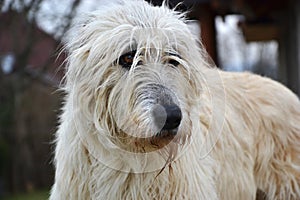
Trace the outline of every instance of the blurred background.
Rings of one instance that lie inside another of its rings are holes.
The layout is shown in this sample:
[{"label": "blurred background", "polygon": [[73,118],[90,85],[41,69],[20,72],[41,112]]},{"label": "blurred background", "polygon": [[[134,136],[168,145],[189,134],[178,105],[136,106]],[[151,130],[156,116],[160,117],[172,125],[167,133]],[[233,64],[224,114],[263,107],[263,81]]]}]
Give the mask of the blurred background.
[{"label": "blurred background", "polygon": [[[103,5],[109,5],[119,0],[0,0],[0,143],[0,199],[46,199],[53,181],[54,173],[52,160],[54,148],[53,142],[58,120],[63,95],[57,90],[62,81],[66,56],[66,52],[62,51],[64,35],[69,28],[73,18],[84,12],[99,9],[103,9]],[[186,0],[176,8],[182,11],[188,11],[189,25],[194,34],[201,38],[203,43],[211,57],[218,67],[228,71],[249,71],[273,78],[286,85],[297,94],[300,95],[300,0]],[[169,0],[170,7],[178,4],[178,0]],[[152,0],[153,4],[160,5],[161,1]]]}]

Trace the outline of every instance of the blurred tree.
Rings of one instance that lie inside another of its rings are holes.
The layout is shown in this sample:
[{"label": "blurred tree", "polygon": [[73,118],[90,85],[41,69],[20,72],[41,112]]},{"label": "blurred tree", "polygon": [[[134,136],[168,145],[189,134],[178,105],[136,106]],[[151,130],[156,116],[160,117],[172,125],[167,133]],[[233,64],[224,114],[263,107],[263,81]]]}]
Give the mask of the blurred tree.
[{"label": "blurred tree", "polygon": [[[47,124],[39,119],[38,113],[42,113],[45,108],[56,109],[57,101],[53,101],[46,99],[52,90],[48,89],[41,89],[41,79],[45,82],[49,73],[55,74],[59,65],[63,63],[62,59],[59,64],[53,65],[56,55],[60,40],[68,29],[79,5],[82,0],[71,0],[68,12],[65,12],[63,17],[59,24],[54,23],[56,29],[55,34],[57,42],[53,42],[55,37],[43,32],[38,26],[37,22],[42,13],[41,12],[43,4],[51,0],[0,0],[1,11],[0,36],[0,148],[1,152],[0,157],[0,197],[4,181],[6,188],[13,192],[29,190],[40,185],[44,187],[50,182],[53,174],[43,175],[43,169],[37,169],[37,165],[33,162],[50,162],[50,160],[37,160],[36,155],[31,151],[39,151],[45,153],[50,157],[50,145],[46,143],[48,152],[45,152],[37,143],[41,141],[48,142],[41,138],[41,134],[36,130],[41,130],[42,127],[55,125],[55,119]],[[35,116],[35,122],[31,121],[25,121],[32,116]],[[36,89],[40,91],[40,95],[35,94]],[[38,97],[43,103],[36,103]],[[26,114],[27,110],[32,110],[30,115]],[[46,58],[40,51],[46,52]],[[40,178],[44,178],[49,180],[44,182]],[[45,126],[39,127],[39,124],[45,124]],[[50,131],[48,134],[50,140]],[[44,106],[43,108],[36,106]]]}]

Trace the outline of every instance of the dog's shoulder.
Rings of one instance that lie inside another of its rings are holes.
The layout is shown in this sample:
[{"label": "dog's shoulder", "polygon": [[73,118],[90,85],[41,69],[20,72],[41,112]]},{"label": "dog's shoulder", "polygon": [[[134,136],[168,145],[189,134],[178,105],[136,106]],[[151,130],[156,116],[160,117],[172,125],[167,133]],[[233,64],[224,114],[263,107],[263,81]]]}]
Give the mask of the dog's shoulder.
[{"label": "dog's shoulder", "polygon": [[236,92],[243,93],[247,97],[260,97],[265,99],[268,98],[273,99],[277,99],[289,101],[288,98],[295,102],[299,101],[298,97],[289,89],[281,83],[270,78],[261,76],[259,75],[248,72],[220,72],[223,81],[226,92]]},{"label": "dog's shoulder", "polygon": [[292,91],[282,84],[276,81],[269,78],[247,72],[239,73],[241,72],[221,72],[221,76],[223,80],[227,103],[241,112],[254,113],[258,116],[262,116],[265,118],[270,118],[275,119],[290,116],[292,112],[294,117],[300,120],[300,103],[299,99]]}]

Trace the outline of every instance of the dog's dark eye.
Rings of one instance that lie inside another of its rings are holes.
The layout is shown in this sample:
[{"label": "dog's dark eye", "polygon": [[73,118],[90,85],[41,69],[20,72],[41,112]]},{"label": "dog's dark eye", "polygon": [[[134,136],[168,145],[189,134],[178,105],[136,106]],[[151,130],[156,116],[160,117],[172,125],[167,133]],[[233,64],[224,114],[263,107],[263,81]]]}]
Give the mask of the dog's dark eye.
[{"label": "dog's dark eye", "polygon": [[171,59],[167,62],[170,64],[176,67],[180,64],[179,62],[173,59]]},{"label": "dog's dark eye", "polygon": [[[176,67],[180,64],[177,60],[170,58],[168,61],[168,63]],[[173,57],[177,57],[180,58],[180,56],[176,54],[170,53],[169,52],[169,56]]]},{"label": "dog's dark eye", "polygon": [[136,52],[137,51],[133,51],[126,53],[121,56],[120,56],[118,64],[122,66],[124,68],[129,70],[131,67],[133,63]]}]

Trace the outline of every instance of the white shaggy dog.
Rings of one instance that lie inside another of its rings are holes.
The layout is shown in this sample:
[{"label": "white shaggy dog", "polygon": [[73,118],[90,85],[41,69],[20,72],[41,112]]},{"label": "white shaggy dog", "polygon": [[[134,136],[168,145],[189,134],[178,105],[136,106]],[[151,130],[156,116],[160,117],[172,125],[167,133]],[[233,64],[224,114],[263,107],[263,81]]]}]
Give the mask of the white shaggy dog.
[{"label": "white shaggy dog", "polygon": [[137,199],[254,200],[258,189],[262,191],[272,200],[300,199],[300,101],[294,94],[282,85],[269,79],[247,73],[234,73],[222,72],[209,66],[205,51],[188,29],[183,15],[167,8],[167,6],[154,7],[145,2],[125,0],[101,12],[93,12],[82,18],[72,30],[67,46],[69,53],[69,62],[66,74],[66,84],[64,89],[67,94],[57,138],[55,157],[56,169],[55,183],[52,189],[50,199]]}]

